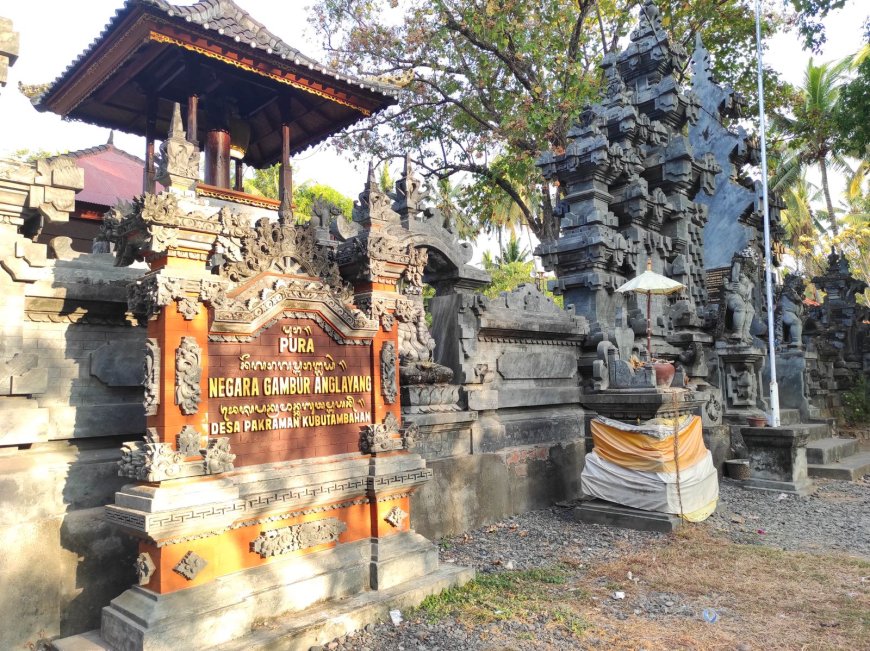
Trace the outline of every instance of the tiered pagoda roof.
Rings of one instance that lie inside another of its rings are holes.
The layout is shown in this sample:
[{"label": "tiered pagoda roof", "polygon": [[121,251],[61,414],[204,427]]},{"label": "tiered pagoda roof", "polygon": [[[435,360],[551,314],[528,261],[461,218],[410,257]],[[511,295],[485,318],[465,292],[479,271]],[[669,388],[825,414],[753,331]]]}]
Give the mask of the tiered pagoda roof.
[{"label": "tiered pagoda roof", "polygon": [[[203,0],[189,6],[177,6],[162,0],[127,0],[88,48],[33,102],[39,110],[56,112],[67,119],[86,122],[138,135],[146,135],[148,107],[156,115],[156,133],[167,133],[174,102],[184,103],[192,92],[200,96],[203,117],[226,111],[250,126],[250,140],[244,163],[261,168],[280,160],[282,143],[280,124],[290,121],[292,133],[291,155],[315,145],[341,129],[395,102],[396,87],[338,72],[314,61],[277,37],[231,0]],[[197,139],[201,142],[210,125],[207,120],[198,120]]]}]

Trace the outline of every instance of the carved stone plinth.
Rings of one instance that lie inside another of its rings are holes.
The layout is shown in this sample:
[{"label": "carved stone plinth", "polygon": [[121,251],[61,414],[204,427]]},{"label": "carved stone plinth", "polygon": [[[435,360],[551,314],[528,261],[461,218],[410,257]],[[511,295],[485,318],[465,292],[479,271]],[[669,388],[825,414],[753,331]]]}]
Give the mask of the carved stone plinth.
[{"label": "carved stone plinth", "polygon": [[807,473],[806,446],[810,432],[783,427],[743,427],[741,433],[749,452],[750,472],[750,479],[743,483],[746,488],[766,490],[803,495],[811,493],[814,487]]},{"label": "carved stone plinth", "polygon": [[744,424],[748,416],[762,416],[764,411],[762,375],[762,369],[766,355],[765,350],[749,345],[724,343],[720,341],[716,345],[716,352],[718,357],[719,375],[724,402],[724,419],[726,423]]},{"label": "carved stone plinth", "polygon": [[581,395],[581,404],[603,416],[630,423],[657,418],[670,418],[699,413],[704,402],[702,397],[689,390],[683,389],[610,389],[600,392]]}]

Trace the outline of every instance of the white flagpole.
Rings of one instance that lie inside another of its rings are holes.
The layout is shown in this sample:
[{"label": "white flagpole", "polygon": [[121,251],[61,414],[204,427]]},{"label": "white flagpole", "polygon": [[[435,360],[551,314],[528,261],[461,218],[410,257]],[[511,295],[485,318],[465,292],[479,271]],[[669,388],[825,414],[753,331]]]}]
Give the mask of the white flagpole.
[{"label": "white flagpole", "polygon": [[780,415],[779,398],[776,369],[775,328],[774,321],[773,285],[768,197],[766,142],[766,126],[764,102],[761,27],[760,15],[761,11],[761,0],[755,0],[755,19],[756,23],[758,95],[759,103],[762,186],[763,192],[763,212],[766,294],[768,308],[767,312],[770,377],[769,391],[770,395],[770,413],[768,417],[768,425],[775,427],[780,426]]}]

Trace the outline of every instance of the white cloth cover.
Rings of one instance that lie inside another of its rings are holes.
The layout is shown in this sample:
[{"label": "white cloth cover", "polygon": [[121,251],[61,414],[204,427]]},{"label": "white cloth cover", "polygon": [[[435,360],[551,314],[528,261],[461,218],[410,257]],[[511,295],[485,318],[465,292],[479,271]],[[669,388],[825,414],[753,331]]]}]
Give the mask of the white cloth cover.
[{"label": "white cloth cover", "polygon": [[[658,473],[627,469],[601,458],[594,450],[585,456],[585,465],[581,474],[581,487],[584,494],[633,508],[673,514],[680,514],[680,505],[677,493],[676,473]],[[688,468],[680,470],[680,490],[682,497],[683,513],[691,513],[708,505],[719,497],[717,472],[712,462],[712,455],[708,450],[703,460]]]}]

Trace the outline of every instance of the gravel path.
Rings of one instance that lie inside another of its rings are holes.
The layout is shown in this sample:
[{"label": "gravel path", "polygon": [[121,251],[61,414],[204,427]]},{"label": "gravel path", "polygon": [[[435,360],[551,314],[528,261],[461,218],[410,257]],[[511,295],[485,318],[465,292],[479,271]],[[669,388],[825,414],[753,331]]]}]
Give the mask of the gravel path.
[{"label": "gravel path", "polygon": [[[818,480],[816,493],[808,497],[797,497],[763,491],[750,491],[727,479],[720,481],[720,500],[717,512],[703,524],[739,543],[759,544],[783,549],[814,552],[833,550],[870,559],[870,475],[855,483]],[[663,534],[640,532],[574,522],[572,509],[565,505],[528,513],[452,538],[440,540],[441,561],[474,567],[480,573],[548,567],[561,563],[580,568],[587,564],[610,560],[660,538]],[[349,651],[508,651],[532,649],[574,649],[577,643],[559,630],[547,625],[547,618],[542,616],[537,620],[468,626],[448,617],[432,624],[416,616],[396,627],[391,624],[370,625],[364,630],[324,645],[323,649]],[[651,613],[676,614],[682,606],[679,595],[654,593],[643,608]],[[594,639],[584,638],[584,648],[596,648]],[[625,615],[614,608],[614,618],[624,619]]]}]

